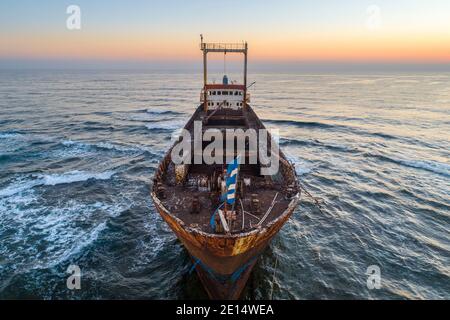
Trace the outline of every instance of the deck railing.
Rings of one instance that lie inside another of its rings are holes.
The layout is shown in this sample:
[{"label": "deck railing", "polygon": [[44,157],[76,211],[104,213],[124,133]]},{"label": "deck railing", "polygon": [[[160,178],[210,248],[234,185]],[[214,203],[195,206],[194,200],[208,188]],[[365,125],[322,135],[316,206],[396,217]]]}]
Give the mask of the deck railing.
[{"label": "deck railing", "polygon": [[200,46],[201,50],[205,50],[212,51],[216,50],[237,51],[242,51],[246,50],[246,44],[244,43],[201,43]]}]

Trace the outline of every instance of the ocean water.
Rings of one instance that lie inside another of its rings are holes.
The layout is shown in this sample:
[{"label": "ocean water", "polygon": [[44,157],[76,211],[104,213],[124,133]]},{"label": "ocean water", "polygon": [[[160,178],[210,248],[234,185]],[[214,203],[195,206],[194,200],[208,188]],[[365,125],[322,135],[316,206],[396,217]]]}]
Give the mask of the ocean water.
[{"label": "ocean water", "polygon": [[[189,271],[192,265],[186,251],[156,212],[149,195],[152,176],[173,135],[187,120],[198,104],[201,79],[199,74],[162,74],[139,72],[4,71],[0,73],[0,298],[77,299],[169,299],[206,297],[197,276]],[[323,203],[320,212],[304,194],[301,204],[256,265],[244,295],[248,299],[450,299],[450,74],[437,74],[323,75],[279,74],[250,74],[250,80],[257,82],[251,89],[253,107],[268,127],[280,129],[280,145],[296,167],[302,185]],[[82,270],[81,290],[66,289],[67,269],[70,264],[77,264]],[[366,269],[375,264],[381,269],[381,288],[370,290],[367,285]]]}]

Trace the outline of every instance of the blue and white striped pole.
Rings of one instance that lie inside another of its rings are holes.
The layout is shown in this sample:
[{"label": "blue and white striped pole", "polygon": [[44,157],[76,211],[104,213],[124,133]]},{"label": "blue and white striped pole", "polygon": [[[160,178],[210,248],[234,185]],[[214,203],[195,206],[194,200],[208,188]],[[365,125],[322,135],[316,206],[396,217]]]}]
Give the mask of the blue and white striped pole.
[{"label": "blue and white striped pole", "polygon": [[228,164],[227,172],[226,189],[227,191],[226,196],[226,200],[227,204],[231,204],[232,205],[235,203],[236,193],[237,180],[240,161],[240,156],[238,156],[238,157]]}]

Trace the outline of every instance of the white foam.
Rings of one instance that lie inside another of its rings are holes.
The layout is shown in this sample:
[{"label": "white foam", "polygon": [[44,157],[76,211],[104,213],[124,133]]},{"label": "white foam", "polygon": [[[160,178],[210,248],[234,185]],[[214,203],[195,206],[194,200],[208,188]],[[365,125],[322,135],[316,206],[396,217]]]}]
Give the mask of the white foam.
[{"label": "white foam", "polygon": [[59,174],[49,174],[45,175],[41,174],[36,175],[32,175],[32,179],[22,178],[5,188],[0,190],[0,197],[10,196],[33,188],[37,186],[45,185],[52,186],[60,184],[68,184],[76,182],[86,181],[90,179],[101,180],[106,180],[111,178],[115,172],[109,171],[99,173],[95,173],[76,170],[65,173]]},{"label": "white foam", "polygon": [[[51,251],[55,251],[55,255],[54,259],[40,262],[32,268],[35,269],[44,269],[51,268],[67,260],[71,257],[79,253],[86,247],[97,240],[101,232],[106,229],[106,222],[101,222],[88,232],[79,233],[72,237],[72,245],[68,249],[66,246],[67,240],[59,234],[52,233],[52,237],[48,237],[46,240],[51,242],[53,245],[46,250]],[[60,250],[66,247],[66,250]]]},{"label": "white foam", "polygon": [[159,130],[157,129],[166,130],[175,130],[184,127],[185,123],[185,121],[183,120],[172,120],[174,121],[170,121],[164,122],[166,121],[157,122],[146,124],[147,129],[154,130]]},{"label": "white foam", "polygon": [[146,147],[137,145],[129,146],[124,146],[116,144],[112,144],[107,142],[102,142],[95,145],[97,147],[106,149],[111,150],[128,153],[142,153],[147,151],[151,151],[152,150]]},{"label": "white foam", "polygon": [[127,113],[125,114],[120,114],[115,116],[116,119],[125,121],[142,122],[149,121],[153,121],[155,120],[155,116],[159,116],[161,114],[159,113],[152,114],[148,113]]},{"label": "white foam", "polygon": [[11,196],[15,194],[20,193],[24,191],[32,188],[40,184],[36,181],[21,181],[19,180],[5,188],[0,190],[0,197],[6,197]]},{"label": "white foam", "polygon": [[142,152],[147,151],[147,149],[140,146],[125,146],[113,143],[108,142],[90,143],[86,143],[78,141],[66,140],[65,140],[61,143],[65,146],[69,147],[73,146],[78,147],[84,149],[90,149],[101,148],[110,150],[114,150],[122,152]]},{"label": "white foam", "polygon": [[70,146],[78,144],[79,144],[81,143],[70,140],[64,140],[63,142],[62,140],[62,144],[66,146]]},{"label": "white foam", "polygon": [[17,133],[0,133],[0,139],[9,139],[14,138],[12,139],[22,137],[22,135]]},{"label": "white foam", "polygon": [[448,176],[450,176],[450,165],[448,164],[438,162],[429,160],[398,160],[398,162],[404,165],[411,167],[422,169],[443,175]]},{"label": "white foam", "polygon": [[299,158],[292,155],[288,150],[284,150],[286,157],[290,162],[294,164],[295,170],[297,174],[297,175],[302,176],[300,175],[305,175],[311,172],[313,168],[313,165],[309,162],[305,160]]},{"label": "white foam", "polygon": [[[4,257],[4,265],[9,265],[24,272],[33,269],[44,269],[53,267],[69,259],[83,250],[98,239],[99,235],[107,228],[107,222],[110,218],[118,216],[122,212],[130,207],[131,200],[119,196],[115,198],[113,203],[96,202],[92,203],[81,202],[65,197],[53,205],[48,205],[45,198],[41,197],[33,190],[28,190],[23,193],[0,199],[0,233],[5,230],[14,230],[5,246],[0,246],[0,256]],[[89,224],[82,223],[89,220]],[[35,249],[39,246],[39,250]]]},{"label": "white foam", "polygon": [[152,113],[159,114],[164,113],[168,110],[154,109],[147,109],[146,112],[148,113]]},{"label": "white foam", "polygon": [[95,145],[95,146],[106,149],[110,150],[125,151],[135,151],[135,149],[112,144],[113,143],[105,142],[101,142]]},{"label": "white foam", "polygon": [[88,152],[92,145],[82,142],[78,141],[68,140],[64,140],[60,143],[66,147],[70,148],[73,150],[69,153],[72,154],[84,153]]},{"label": "white foam", "polygon": [[296,170],[297,175],[302,176],[300,175],[305,175],[311,172],[312,170],[312,169],[307,167],[303,165],[300,165],[296,163],[294,163],[295,167],[295,172]]},{"label": "white foam", "polygon": [[173,111],[166,109],[147,109],[146,112],[152,114],[164,114],[170,112],[178,113],[176,112],[178,111]]},{"label": "white foam", "polygon": [[111,178],[114,173],[113,171],[108,171],[100,173],[95,173],[75,170],[73,171],[61,174],[39,175],[39,179],[43,185],[50,185],[52,186],[60,184],[66,184],[76,182],[86,181],[90,179],[101,180],[106,180]]}]

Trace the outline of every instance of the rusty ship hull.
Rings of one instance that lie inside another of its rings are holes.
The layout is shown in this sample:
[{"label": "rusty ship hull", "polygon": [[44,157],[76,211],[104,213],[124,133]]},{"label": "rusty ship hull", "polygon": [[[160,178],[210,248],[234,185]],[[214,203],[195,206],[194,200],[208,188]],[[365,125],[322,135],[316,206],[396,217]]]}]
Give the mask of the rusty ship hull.
[{"label": "rusty ship hull", "polygon": [[[295,193],[282,209],[271,213],[273,219],[263,226],[243,232],[228,234],[216,233],[199,229],[197,225],[193,226],[185,219],[185,215],[180,216],[176,210],[171,210],[164,205],[164,201],[158,197],[156,185],[158,180],[162,179],[171,164],[171,147],[161,163],[155,175],[154,184],[151,194],[153,201],[158,212],[190,254],[196,271],[210,299],[225,300],[231,300],[239,298],[252,270],[258,258],[293,213],[298,204],[300,197],[300,190],[296,188]],[[285,175],[290,176],[292,183],[296,181],[295,169],[285,158],[280,150],[281,159],[280,166]],[[203,111],[203,106],[199,106],[184,128],[191,129],[194,121],[203,118],[208,112]],[[248,104],[246,108],[247,117],[252,117],[259,128],[265,127]],[[208,218],[214,213],[211,208],[207,214]]]},{"label": "rusty ship hull", "polygon": [[[191,257],[193,265],[206,291],[211,299],[239,299],[254,266],[261,254],[293,213],[300,199],[300,189],[294,167],[278,148],[272,149],[278,146],[259,118],[249,104],[250,98],[247,92],[247,43],[233,44],[204,43],[202,38],[201,48],[203,52],[204,72],[204,84],[200,97],[201,103],[184,127],[184,132],[189,134],[188,144],[193,152],[188,153],[186,159],[190,160],[183,164],[175,161],[178,151],[173,153],[185,137],[180,136],[167,152],[156,171],[151,192],[151,196],[158,212],[184,246]],[[244,84],[229,83],[226,74],[222,84],[208,84],[207,79],[207,53],[244,53]],[[221,161],[215,162],[206,161],[203,156],[208,147],[203,137],[210,129],[221,134],[213,140],[221,140],[222,146],[212,153]],[[264,159],[268,149],[278,165],[274,172],[266,174],[267,164]],[[265,131],[266,135],[258,136],[253,143],[247,133]],[[196,136],[198,123],[201,123],[201,137]],[[240,147],[235,148],[234,141],[242,137]],[[226,134],[232,129],[237,135],[230,138]],[[230,169],[230,156],[237,166]],[[228,144],[232,140],[232,148],[228,150]],[[195,161],[200,152],[200,162]]]},{"label": "rusty ship hull", "polygon": [[299,194],[295,196],[288,208],[281,214],[279,218],[262,229],[256,229],[245,234],[229,235],[211,235],[189,227],[182,221],[165,209],[153,192],[152,197],[159,213],[175,234],[190,254],[197,273],[210,299],[225,300],[239,299],[240,295],[257,260],[272,239],[279,231],[292,214],[299,201]]}]

